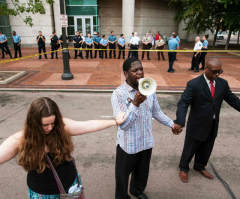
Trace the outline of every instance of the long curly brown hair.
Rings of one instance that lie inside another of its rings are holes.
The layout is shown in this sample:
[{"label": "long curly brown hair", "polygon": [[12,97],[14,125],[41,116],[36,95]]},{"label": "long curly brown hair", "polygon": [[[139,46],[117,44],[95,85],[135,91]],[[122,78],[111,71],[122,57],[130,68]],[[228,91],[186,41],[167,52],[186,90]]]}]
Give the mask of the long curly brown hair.
[{"label": "long curly brown hair", "polygon": [[[25,122],[23,138],[22,139],[19,146],[19,151],[18,162],[26,171],[35,170],[39,173],[43,172],[45,170],[47,163],[45,158],[46,154],[45,148],[47,147],[51,156],[54,157],[53,162],[57,165],[64,161],[71,161],[71,154],[73,150],[73,144],[71,138],[64,130],[64,125],[62,116],[60,111],[56,103],[51,99],[46,97],[42,97],[37,99],[33,101],[28,111],[26,120]],[[42,125],[42,118],[52,116],[53,114],[55,117],[55,121],[53,130],[49,134],[45,134]]]}]

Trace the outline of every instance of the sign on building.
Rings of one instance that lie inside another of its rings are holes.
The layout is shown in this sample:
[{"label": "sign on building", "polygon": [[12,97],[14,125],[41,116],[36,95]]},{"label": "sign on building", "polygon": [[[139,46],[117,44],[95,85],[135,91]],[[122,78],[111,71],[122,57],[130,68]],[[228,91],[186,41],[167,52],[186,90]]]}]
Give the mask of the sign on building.
[{"label": "sign on building", "polygon": [[61,27],[68,27],[68,16],[66,15],[60,15],[60,19]]}]

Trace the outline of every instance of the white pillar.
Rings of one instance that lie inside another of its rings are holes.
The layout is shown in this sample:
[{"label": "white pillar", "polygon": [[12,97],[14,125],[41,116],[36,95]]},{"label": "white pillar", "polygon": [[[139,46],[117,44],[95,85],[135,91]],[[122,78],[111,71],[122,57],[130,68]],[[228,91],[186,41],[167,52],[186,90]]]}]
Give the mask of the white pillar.
[{"label": "white pillar", "polygon": [[134,20],[135,4],[135,0],[122,0],[122,32],[127,40],[129,39],[129,37],[134,30]]}]

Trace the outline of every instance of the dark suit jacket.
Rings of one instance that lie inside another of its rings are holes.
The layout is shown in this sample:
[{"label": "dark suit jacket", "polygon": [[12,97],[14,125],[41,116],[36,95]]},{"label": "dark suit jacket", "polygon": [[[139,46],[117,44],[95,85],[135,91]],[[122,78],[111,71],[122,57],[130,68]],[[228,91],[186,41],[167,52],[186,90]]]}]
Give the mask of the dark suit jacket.
[{"label": "dark suit jacket", "polygon": [[[191,108],[187,124],[186,134],[197,140],[204,141],[208,138],[211,132],[213,123],[214,125],[213,136],[217,137],[220,110],[223,99],[231,106],[240,112],[240,99],[235,95],[231,91],[226,80],[220,78],[216,78],[215,95],[214,99],[212,98],[210,90],[208,85],[203,75],[196,78],[189,81],[185,90],[181,97],[180,102],[179,100],[178,105],[175,122],[181,126],[185,126],[186,114],[187,114],[188,106]],[[213,122],[213,118],[215,114],[215,124]]]}]

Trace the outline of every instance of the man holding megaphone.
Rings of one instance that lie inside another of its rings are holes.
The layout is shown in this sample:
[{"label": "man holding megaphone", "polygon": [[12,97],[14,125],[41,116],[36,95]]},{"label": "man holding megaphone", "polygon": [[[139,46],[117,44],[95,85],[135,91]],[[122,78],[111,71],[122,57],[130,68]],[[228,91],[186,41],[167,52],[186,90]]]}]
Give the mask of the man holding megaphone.
[{"label": "man holding megaphone", "polygon": [[149,199],[144,192],[147,183],[152,149],[154,145],[154,141],[152,133],[152,118],[155,118],[159,122],[171,128],[174,134],[179,134],[182,130],[177,128],[172,120],[163,113],[159,105],[155,91],[157,86],[155,81],[150,78],[144,78],[144,73],[141,61],[133,57],[134,58],[128,58],[123,64],[123,71],[126,79],[127,80],[112,93],[112,106],[114,115],[117,115],[120,111],[125,113],[126,121],[118,127],[117,138],[116,161],[115,174],[116,182],[115,199],[130,199],[128,192],[128,182],[129,176],[131,173],[130,189],[130,193],[139,199]]}]

